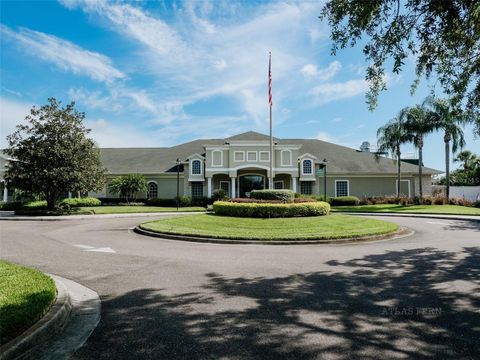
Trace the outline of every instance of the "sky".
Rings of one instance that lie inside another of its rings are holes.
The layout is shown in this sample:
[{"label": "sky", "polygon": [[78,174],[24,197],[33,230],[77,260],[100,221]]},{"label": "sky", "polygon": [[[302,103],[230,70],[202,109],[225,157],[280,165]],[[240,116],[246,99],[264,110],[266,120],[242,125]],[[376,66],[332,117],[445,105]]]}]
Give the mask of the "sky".
[{"label": "sky", "polygon": [[[388,90],[380,95],[378,107],[372,113],[364,101],[368,85],[364,80],[366,63],[360,46],[340,51],[336,56],[332,56],[329,26],[318,18],[323,2],[202,0],[192,1],[88,1],[63,0],[57,1],[0,1],[0,92],[1,148],[6,145],[5,136],[14,131],[16,125],[22,122],[32,106],[45,104],[50,96],[65,103],[75,101],[77,109],[86,113],[86,125],[93,130],[90,135],[102,147],[158,147],[169,146],[200,138],[223,138],[249,130],[268,134],[269,124],[268,89],[268,52],[272,53],[273,99],[273,133],[278,138],[315,138],[358,149],[364,140],[376,145],[376,130],[393,117],[404,107],[421,103],[431,90],[440,91],[434,80],[422,81],[414,95],[409,94],[414,77],[414,58],[407,59],[403,72],[398,75],[387,71]],[[425,165],[441,170],[445,168],[442,133],[427,135],[424,153]],[[465,127],[467,149],[480,153],[479,140],[474,138],[472,126]],[[414,147],[405,144],[403,154],[414,155]]]}]

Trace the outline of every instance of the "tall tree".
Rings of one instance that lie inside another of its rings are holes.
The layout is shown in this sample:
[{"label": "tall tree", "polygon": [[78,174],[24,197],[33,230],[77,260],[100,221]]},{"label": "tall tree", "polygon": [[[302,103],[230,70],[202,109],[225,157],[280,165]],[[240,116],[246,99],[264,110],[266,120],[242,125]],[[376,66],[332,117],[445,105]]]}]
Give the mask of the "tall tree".
[{"label": "tall tree", "polygon": [[418,149],[419,159],[418,167],[419,179],[419,191],[420,199],[423,199],[423,186],[422,181],[423,177],[423,154],[424,138],[426,134],[434,131],[435,125],[432,118],[423,106],[417,105],[418,106],[403,109],[400,116],[404,119],[404,127],[409,134],[414,145]]},{"label": "tall tree", "polygon": [[455,154],[459,148],[463,148],[465,145],[465,141],[462,126],[469,121],[469,118],[459,112],[454,108],[449,100],[428,97],[425,101],[425,105],[430,109],[430,115],[436,129],[444,132],[445,156],[446,178],[446,193],[447,201],[449,200],[450,190],[450,152]]},{"label": "tall tree", "polygon": [[397,183],[396,196],[399,197],[401,189],[401,145],[411,141],[411,135],[406,130],[404,123],[405,118],[401,111],[398,116],[390,121],[385,125],[381,127],[377,130],[377,143],[378,147],[377,154],[386,153],[390,153],[396,157],[397,167]]},{"label": "tall tree", "polygon": [[391,66],[393,73],[401,73],[406,57],[413,57],[416,62],[416,79],[412,86],[412,93],[423,76],[428,78],[434,75],[439,81],[444,91],[452,100],[453,110],[470,113],[475,121],[477,135],[480,133],[480,0],[450,0],[446,1],[430,0],[380,0],[376,1],[356,0],[328,0],[321,11],[320,19],[326,19],[331,27],[332,53],[336,54],[339,49],[355,46],[359,40],[366,40],[362,50],[369,65],[366,72],[366,79],[370,84],[370,90],[367,95],[367,100],[371,109],[376,107],[378,94],[386,88],[385,66]]},{"label": "tall tree", "polygon": [[85,114],[76,110],[73,102],[61,108],[61,102],[53,98],[49,98],[47,104],[39,108],[33,107],[25,120],[27,124],[18,125],[16,131],[7,137],[9,145],[4,151],[14,160],[9,162],[5,175],[6,181],[17,189],[43,197],[47,201],[48,209],[53,209],[61,195],[71,191],[87,192],[99,190],[103,187],[105,179],[105,170],[101,163],[99,151],[92,139],[87,138],[87,134],[91,131],[83,125]]}]

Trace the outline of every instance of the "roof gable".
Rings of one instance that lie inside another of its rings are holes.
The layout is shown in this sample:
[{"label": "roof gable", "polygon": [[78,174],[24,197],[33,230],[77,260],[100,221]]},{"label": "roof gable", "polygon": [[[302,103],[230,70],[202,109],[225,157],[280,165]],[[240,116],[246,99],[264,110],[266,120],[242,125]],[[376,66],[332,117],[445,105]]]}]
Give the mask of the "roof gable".
[{"label": "roof gable", "polygon": [[[270,136],[253,131],[249,131],[243,133],[232,136],[225,139],[225,140],[232,141],[242,140],[245,141],[262,141],[269,140]],[[278,140],[277,138],[273,138],[274,140]]]}]

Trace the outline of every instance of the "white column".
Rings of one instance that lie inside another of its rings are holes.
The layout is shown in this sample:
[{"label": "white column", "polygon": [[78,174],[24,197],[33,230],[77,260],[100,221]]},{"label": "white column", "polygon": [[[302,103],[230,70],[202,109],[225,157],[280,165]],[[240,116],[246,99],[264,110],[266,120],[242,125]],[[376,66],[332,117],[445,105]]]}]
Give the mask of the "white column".
[{"label": "white column", "polygon": [[68,198],[72,198],[72,193],[70,192],[68,192]]},{"label": "white column", "polygon": [[292,190],[293,192],[297,192],[297,177],[292,177]]},{"label": "white column", "polygon": [[7,184],[4,184],[3,197],[3,202],[8,202],[8,189],[6,185]]},{"label": "white column", "polygon": [[207,197],[211,197],[212,195],[212,177],[207,177]]},{"label": "white column", "polygon": [[237,178],[233,177],[231,179],[231,197],[234,198],[236,197],[236,179]]}]

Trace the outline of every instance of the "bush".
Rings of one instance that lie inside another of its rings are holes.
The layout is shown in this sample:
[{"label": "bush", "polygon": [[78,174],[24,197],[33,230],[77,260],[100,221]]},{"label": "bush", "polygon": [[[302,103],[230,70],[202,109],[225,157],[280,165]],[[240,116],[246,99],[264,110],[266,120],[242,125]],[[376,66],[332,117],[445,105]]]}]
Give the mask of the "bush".
[{"label": "bush", "polygon": [[22,206],[22,209],[35,210],[40,210],[47,209],[47,201],[43,200],[39,200],[41,201],[35,201],[27,203]]},{"label": "bush", "polygon": [[472,204],[473,207],[480,208],[480,200],[478,200],[476,201]]},{"label": "bush", "polygon": [[218,189],[214,191],[212,195],[212,201],[224,201],[229,199],[228,195],[226,191],[222,189]]},{"label": "bush", "polygon": [[117,206],[145,206],[145,203],[141,202],[131,202],[127,203],[118,203]]},{"label": "bush", "polygon": [[213,203],[213,201],[211,198],[207,197],[200,197],[196,198],[192,198],[190,203],[192,204],[189,206],[193,206],[208,207],[206,206]]},{"label": "bush", "polygon": [[214,212],[219,215],[238,217],[246,217],[269,218],[303,216],[315,216],[328,215],[330,211],[330,205],[325,202],[290,203],[239,203],[218,201],[213,204]]},{"label": "bush", "polygon": [[146,205],[150,206],[169,207],[176,207],[177,203],[175,198],[165,199],[157,198],[153,198],[151,199],[147,199],[145,202]]},{"label": "bush", "polygon": [[14,211],[19,209],[22,208],[23,204],[23,202],[9,202],[5,203],[1,203],[0,205],[0,209],[4,211]]},{"label": "bush", "polygon": [[250,196],[252,199],[269,200],[279,200],[286,203],[288,202],[292,202],[295,197],[295,193],[293,191],[289,190],[271,190],[268,189],[264,190],[252,190]]},{"label": "bush", "polygon": [[333,206],[353,206],[358,205],[360,201],[358,197],[354,196],[344,196],[340,197],[331,198],[329,203]]},{"label": "bush", "polygon": [[433,204],[436,205],[445,205],[446,201],[446,197],[439,195],[440,196],[436,196],[433,200]]},{"label": "bush", "polygon": [[[126,199],[122,198],[110,198],[106,197],[104,198],[98,198],[98,200],[100,200],[103,206],[104,205],[116,205],[120,203],[124,203]],[[141,202],[146,203],[147,201],[147,199],[143,198],[139,198],[135,201],[137,202]]]},{"label": "bush", "polygon": [[60,206],[64,206],[66,205],[70,207],[87,207],[98,206],[102,205],[102,203],[99,199],[91,197],[88,197],[84,198],[71,198],[65,199],[60,202]]}]

